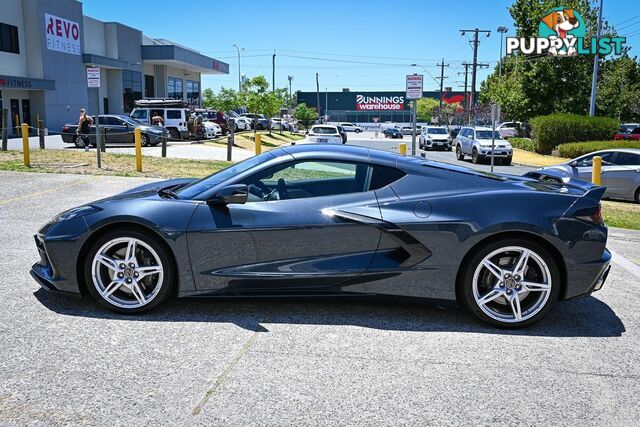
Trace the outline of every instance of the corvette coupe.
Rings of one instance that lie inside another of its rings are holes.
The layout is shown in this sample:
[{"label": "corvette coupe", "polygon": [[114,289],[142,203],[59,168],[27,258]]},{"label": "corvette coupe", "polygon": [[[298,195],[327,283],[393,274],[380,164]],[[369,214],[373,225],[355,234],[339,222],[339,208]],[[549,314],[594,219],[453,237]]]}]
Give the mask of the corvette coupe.
[{"label": "corvette coupe", "polygon": [[359,296],[392,295],[458,303],[483,322],[500,327],[523,327],[542,319],[556,301],[587,295],[601,288],[608,274],[611,256],[606,247],[607,231],[600,213],[600,200],[605,188],[570,178],[561,178],[545,172],[531,172],[523,176],[491,174],[452,165],[360,147],[323,144],[306,144],[275,149],[240,162],[202,179],[176,179],[146,185],[63,212],[43,227],[34,238],[41,257],[30,273],[47,290],[90,295],[107,308],[118,312],[138,313],[150,310],[174,296]]}]

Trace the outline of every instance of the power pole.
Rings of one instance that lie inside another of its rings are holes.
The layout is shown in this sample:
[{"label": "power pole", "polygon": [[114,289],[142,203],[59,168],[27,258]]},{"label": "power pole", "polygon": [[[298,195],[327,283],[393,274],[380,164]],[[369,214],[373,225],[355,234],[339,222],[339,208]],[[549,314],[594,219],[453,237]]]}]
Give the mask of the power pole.
[{"label": "power pole", "polygon": [[272,92],[275,92],[275,68],[276,54],[275,49],[272,58]]},{"label": "power pole", "polygon": [[316,73],[316,84],[317,94],[317,108],[318,118],[320,118],[320,104],[319,85],[319,75],[320,74]]},{"label": "power pole", "polygon": [[465,69],[464,73],[460,72],[459,71],[458,75],[464,74],[464,86],[465,102],[464,107],[467,112],[467,116],[468,116],[470,111],[469,108],[469,102],[468,85],[468,81],[469,67],[473,64],[469,63],[462,63]]},{"label": "power pole", "polygon": [[502,54],[503,50],[504,40],[503,42],[504,34],[509,30],[505,27],[503,26],[499,26],[497,30],[500,34],[501,38],[500,50],[499,69],[499,80],[501,80],[502,70],[503,60],[503,56]]},{"label": "power pole", "polygon": [[441,71],[439,79],[440,83],[440,96],[439,107],[441,110],[443,102],[442,96],[443,98],[443,82],[445,78],[449,78],[444,76],[444,69],[445,67],[449,67],[449,64],[445,64],[444,62],[444,58],[442,58],[442,63],[438,63],[437,66],[441,67]]},{"label": "power pole", "polygon": [[292,100],[292,81],[294,77],[290,75],[288,76],[289,88],[289,94],[290,104]]},{"label": "power pole", "polygon": [[470,101],[471,108],[473,109],[473,123],[475,126],[476,118],[476,107],[475,109],[476,101],[475,97],[476,87],[476,83],[477,67],[487,67],[490,65],[484,63],[480,64],[477,62],[477,58],[479,42],[479,34],[482,33],[486,34],[488,37],[492,32],[489,30],[481,30],[477,28],[471,30],[460,30],[462,36],[464,36],[466,32],[474,32],[474,38],[472,42],[473,51],[472,74]]},{"label": "power pole", "polygon": [[[597,85],[598,74],[599,60],[599,56],[597,52],[594,57],[594,61],[591,93],[589,115],[594,117],[595,113]],[[600,38],[601,30],[602,17],[603,5],[603,0],[600,0],[598,19],[597,25],[596,44],[597,44]]]}]

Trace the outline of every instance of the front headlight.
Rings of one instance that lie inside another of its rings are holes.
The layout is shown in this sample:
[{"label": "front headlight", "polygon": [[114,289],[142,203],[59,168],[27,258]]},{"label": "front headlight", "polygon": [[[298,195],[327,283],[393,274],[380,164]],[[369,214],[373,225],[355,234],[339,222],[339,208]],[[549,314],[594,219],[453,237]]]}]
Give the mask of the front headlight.
[{"label": "front headlight", "polygon": [[66,211],[56,216],[52,222],[61,222],[88,215],[92,213],[98,212],[102,209],[89,205],[84,206],[76,207]]}]

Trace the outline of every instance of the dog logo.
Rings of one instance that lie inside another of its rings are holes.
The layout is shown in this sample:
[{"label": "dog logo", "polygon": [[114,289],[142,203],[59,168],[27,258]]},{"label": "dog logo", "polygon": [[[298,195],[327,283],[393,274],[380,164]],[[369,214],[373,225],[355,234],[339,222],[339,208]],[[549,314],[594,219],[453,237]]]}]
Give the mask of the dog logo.
[{"label": "dog logo", "polygon": [[554,56],[574,56],[578,53],[575,44],[578,38],[583,38],[586,34],[586,28],[583,18],[578,12],[573,9],[559,7],[551,10],[543,16],[539,25],[539,35],[549,39],[551,43],[549,48],[548,53]]}]

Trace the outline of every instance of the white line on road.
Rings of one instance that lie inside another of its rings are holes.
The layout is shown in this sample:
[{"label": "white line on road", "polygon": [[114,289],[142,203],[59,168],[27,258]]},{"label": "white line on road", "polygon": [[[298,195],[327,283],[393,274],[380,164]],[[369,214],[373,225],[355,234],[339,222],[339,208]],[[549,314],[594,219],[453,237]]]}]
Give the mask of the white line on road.
[{"label": "white line on road", "polygon": [[615,251],[610,248],[608,248],[612,255],[612,261],[616,264],[622,267],[629,272],[638,278],[640,278],[640,267],[631,261],[627,259]]}]

